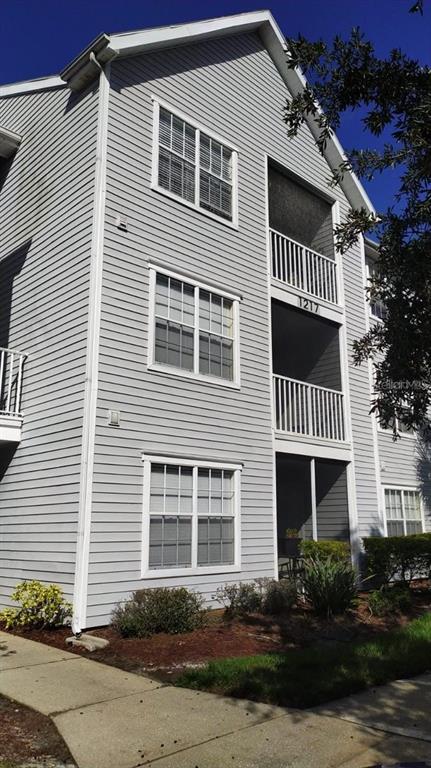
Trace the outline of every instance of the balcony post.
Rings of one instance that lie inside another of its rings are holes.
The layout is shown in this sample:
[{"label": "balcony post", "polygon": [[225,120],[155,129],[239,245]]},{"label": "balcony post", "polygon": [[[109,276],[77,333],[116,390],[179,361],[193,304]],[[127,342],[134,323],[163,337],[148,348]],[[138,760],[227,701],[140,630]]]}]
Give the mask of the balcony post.
[{"label": "balcony post", "polygon": [[312,409],[312,403],[311,399],[312,395],[312,391],[311,387],[307,385],[307,401],[308,423],[308,435],[314,436],[313,420]]},{"label": "balcony post", "polygon": [[316,481],[315,464],[315,460],[313,457],[310,462],[310,470],[311,500],[312,524],[312,534],[313,540],[317,541],[318,537],[317,526],[317,515],[316,492]]}]

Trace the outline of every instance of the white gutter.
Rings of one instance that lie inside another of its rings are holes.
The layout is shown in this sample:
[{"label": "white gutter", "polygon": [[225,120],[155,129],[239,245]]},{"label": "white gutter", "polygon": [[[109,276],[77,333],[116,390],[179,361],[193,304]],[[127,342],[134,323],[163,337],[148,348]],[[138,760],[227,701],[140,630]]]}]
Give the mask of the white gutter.
[{"label": "white gutter", "polygon": [[86,625],[89,559],[90,544],[94,455],[97,399],[98,387],[98,373],[103,263],[106,185],[107,149],[107,133],[110,83],[110,65],[108,61],[103,70],[100,66],[99,84],[94,201],[91,252],[89,302],[85,390],[84,396],[82,444],[77,542],[73,604],[72,631],[79,635]]}]

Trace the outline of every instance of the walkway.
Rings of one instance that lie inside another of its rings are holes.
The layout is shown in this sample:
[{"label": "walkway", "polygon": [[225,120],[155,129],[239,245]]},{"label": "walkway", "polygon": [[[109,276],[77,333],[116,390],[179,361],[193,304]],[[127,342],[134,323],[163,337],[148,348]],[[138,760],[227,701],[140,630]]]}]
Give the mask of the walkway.
[{"label": "walkway", "polygon": [[[373,697],[374,709],[366,702],[370,716],[360,721],[359,696],[351,700],[350,718],[345,719],[345,705],[328,709],[327,714],[290,710],[166,686],[145,677],[125,672],[73,654],[0,632],[0,693],[50,716],[53,720],[80,768],[136,768],[147,764],[156,768],[218,768],[229,765],[239,768],[365,768],[379,762],[393,763],[402,760],[425,760],[431,756],[431,729],[424,716],[418,729],[420,739],[407,738],[396,730],[384,732],[381,707],[386,707],[385,701]],[[416,708],[419,715],[431,710],[431,689],[428,678],[409,682],[405,691],[409,713]],[[397,688],[399,712],[403,712],[403,697]],[[414,724],[409,721],[409,737]],[[392,688],[388,700],[395,695]],[[398,717],[398,725],[405,720]]]}]

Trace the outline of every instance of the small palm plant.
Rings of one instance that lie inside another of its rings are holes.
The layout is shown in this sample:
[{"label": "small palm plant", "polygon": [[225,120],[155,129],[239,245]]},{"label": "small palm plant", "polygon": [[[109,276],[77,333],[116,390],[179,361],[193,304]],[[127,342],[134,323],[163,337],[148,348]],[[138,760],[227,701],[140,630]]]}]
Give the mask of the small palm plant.
[{"label": "small palm plant", "polygon": [[325,615],[329,618],[334,615],[344,613],[354,604],[357,596],[356,573],[349,562],[340,560],[333,557],[321,558],[316,557],[305,560],[302,582],[305,597],[310,603],[317,614]]}]

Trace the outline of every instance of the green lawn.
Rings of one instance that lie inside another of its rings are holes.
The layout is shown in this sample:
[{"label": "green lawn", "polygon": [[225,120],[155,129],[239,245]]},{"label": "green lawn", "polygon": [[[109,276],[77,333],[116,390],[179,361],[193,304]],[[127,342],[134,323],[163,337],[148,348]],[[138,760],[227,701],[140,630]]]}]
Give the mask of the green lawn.
[{"label": "green lawn", "polygon": [[294,650],[284,654],[271,654],[214,661],[201,668],[188,671],[178,679],[177,685],[197,689],[279,705],[306,708],[402,677],[413,676],[431,669],[431,612],[411,622],[404,628],[385,633],[368,642],[348,643],[338,643],[329,647],[320,645],[302,650]]}]

